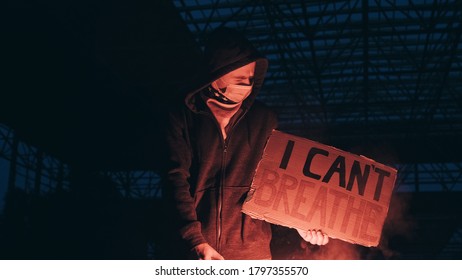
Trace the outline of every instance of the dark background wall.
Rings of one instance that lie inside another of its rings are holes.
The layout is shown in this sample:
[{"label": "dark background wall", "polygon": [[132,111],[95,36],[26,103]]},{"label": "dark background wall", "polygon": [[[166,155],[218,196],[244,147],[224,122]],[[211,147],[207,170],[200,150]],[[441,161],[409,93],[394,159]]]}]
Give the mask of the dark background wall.
[{"label": "dark background wall", "polygon": [[[200,50],[170,1],[9,1],[2,11],[2,77],[0,111],[2,127],[2,167],[0,171],[2,195],[1,250],[1,258],[43,258],[98,259],[155,257],[153,240],[159,240],[164,224],[159,199],[159,179],[154,172],[159,166],[160,132],[166,105],[178,96],[178,91],[196,68]],[[141,191],[134,191],[136,185]]]}]

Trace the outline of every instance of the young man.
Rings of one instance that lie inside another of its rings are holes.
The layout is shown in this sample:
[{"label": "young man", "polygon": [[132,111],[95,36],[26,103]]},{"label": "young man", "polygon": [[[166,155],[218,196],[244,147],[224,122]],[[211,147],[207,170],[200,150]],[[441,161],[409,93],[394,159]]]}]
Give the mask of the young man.
[{"label": "young man", "polygon": [[[179,221],[179,233],[195,257],[199,259],[270,259],[271,227],[267,222],[251,218],[240,211],[248,192],[258,163],[261,158],[266,142],[277,123],[276,115],[268,108],[255,99],[262,85],[268,64],[267,60],[239,33],[233,29],[221,28],[211,34],[205,48],[204,70],[200,80],[200,85],[186,96],[184,105],[171,113],[168,127],[167,138],[169,153],[167,179],[167,187],[171,191],[175,213]],[[300,233],[304,239],[314,244],[322,245],[327,243],[328,237],[320,232],[310,231]]]}]

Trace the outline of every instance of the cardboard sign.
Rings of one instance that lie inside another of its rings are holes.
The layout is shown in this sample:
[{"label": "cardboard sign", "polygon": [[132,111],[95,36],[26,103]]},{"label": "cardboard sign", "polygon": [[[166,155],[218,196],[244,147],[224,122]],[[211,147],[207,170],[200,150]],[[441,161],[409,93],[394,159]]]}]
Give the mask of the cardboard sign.
[{"label": "cardboard sign", "polygon": [[395,169],[376,162],[365,157],[356,155],[306,139],[280,132],[275,130],[269,139],[262,159],[259,164],[251,188],[243,207],[242,211],[254,218],[266,220],[271,223],[304,230],[320,230],[331,237],[366,246],[377,246],[380,240],[383,225],[386,218],[397,173]]}]

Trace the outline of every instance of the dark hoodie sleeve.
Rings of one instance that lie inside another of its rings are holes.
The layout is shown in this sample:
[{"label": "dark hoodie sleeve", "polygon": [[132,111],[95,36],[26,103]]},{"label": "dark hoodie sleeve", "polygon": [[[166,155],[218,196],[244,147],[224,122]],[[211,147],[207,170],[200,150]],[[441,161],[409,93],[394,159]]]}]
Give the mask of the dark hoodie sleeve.
[{"label": "dark hoodie sleeve", "polygon": [[194,199],[191,194],[188,180],[190,176],[190,170],[192,158],[192,153],[185,121],[184,112],[170,113],[166,132],[166,136],[168,152],[167,187],[169,189],[171,200],[174,205],[173,210],[179,223],[178,225],[180,234],[183,240],[185,240],[191,249],[198,244],[205,243],[206,241],[201,232],[201,223],[197,220],[197,216],[194,203]]}]

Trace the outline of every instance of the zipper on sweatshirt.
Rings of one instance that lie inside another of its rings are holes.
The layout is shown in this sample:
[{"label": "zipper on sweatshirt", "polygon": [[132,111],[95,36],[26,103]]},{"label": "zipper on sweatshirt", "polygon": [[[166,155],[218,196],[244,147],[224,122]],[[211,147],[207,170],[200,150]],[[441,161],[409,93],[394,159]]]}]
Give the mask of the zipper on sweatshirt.
[{"label": "zipper on sweatshirt", "polygon": [[226,170],[225,165],[226,167],[227,153],[228,145],[226,140],[222,138],[223,142],[223,153],[222,157],[221,174],[221,182],[220,187],[218,190],[218,213],[217,242],[217,251],[221,251],[221,246],[222,226],[222,212],[224,196],[224,190],[226,178]]},{"label": "zipper on sweatshirt", "polygon": [[223,153],[222,157],[221,176],[221,185],[219,189],[218,213],[218,224],[219,224],[217,232],[217,251],[220,252],[221,250],[222,225],[222,212],[224,197],[224,190],[226,182],[226,165],[228,149],[231,137],[235,127],[241,120],[245,114],[245,112],[243,112],[234,123],[229,131],[226,139],[224,139],[221,130],[217,121],[216,122],[219,129],[222,141]]},{"label": "zipper on sweatshirt", "polygon": [[226,162],[226,158],[228,147],[229,134],[227,138],[228,139],[224,139],[219,123],[213,115],[203,112],[200,113],[211,118],[215,124],[218,132],[221,143],[222,149],[222,159],[220,169],[220,184],[217,189],[217,207],[216,216],[217,214],[216,223],[216,241],[215,239],[216,245],[215,250],[220,253],[221,249],[222,224],[222,218],[223,196],[224,196],[223,191],[225,184]]},{"label": "zipper on sweatshirt", "polygon": [[238,118],[234,123],[232,128],[229,132],[226,139],[224,139],[219,123],[213,115],[204,113],[204,115],[207,115],[213,119],[215,124],[218,130],[220,136],[222,147],[222,161],[220,170],[221,172],[221,176],[220,185],[217,191],[217,199],[218,197],[217,206],[217,227],[216,248],[217,252],[221,252],[222,223],[222,212],[224,196],[224,190],[226,179],[226,163],[229,144],[229,140],[231,136],[234,129],[244,116],[247,112],[245,110]]}]

